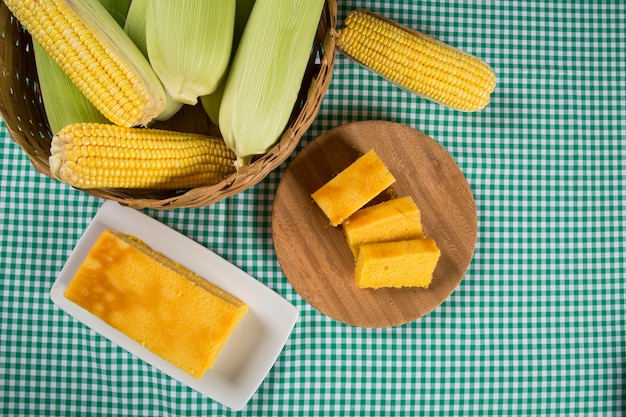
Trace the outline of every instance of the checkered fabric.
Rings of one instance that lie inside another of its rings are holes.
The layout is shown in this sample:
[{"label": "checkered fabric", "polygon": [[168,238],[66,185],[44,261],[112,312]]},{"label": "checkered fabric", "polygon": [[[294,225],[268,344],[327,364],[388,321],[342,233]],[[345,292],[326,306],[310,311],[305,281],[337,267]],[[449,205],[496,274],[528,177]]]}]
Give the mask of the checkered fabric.
[{"label": "checkered fabric", "polygon": [[226,258],[293,303],[301,313],[290,339],[266,379],[244,409],[237,413],[168,377],[71,318],[51,303],[48,294],[53,281],[102,201],[38,174],[2,126],[0,178],[0,262],[0,411],[1,415],[230,416],[616,416],[625,412],[626,305],[626,3],[612,1],[339,1],[339,24],[351,9],[368,8],[485,59],[496,71],[499,83],[488,108],[476,113],[460,113],[409,94],[338,54],[333,80],[317,118],[298,149],[329,129],[349,122],[374,119],[399,122],[421,130],[443,145],[454,157],[474,192],[478,215],[478,236],[474,258],[461,285],[442,305],[422,319],[390,329],[362,329],[338,323],[316,311],[293,290],[277,262],[270,233],[273,195],[289,160],[252,189],[205,208],[145,212]]}]

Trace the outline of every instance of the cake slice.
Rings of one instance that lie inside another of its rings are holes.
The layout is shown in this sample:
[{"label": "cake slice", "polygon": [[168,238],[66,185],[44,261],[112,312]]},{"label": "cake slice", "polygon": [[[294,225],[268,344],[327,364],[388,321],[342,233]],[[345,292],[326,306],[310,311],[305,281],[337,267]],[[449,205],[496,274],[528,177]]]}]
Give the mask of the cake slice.
[{"label": "cake slice", "polygon": [[396,288],[407,287],[422,287],[426,288],[430,285],[434,271],[440,256],[440,251],[433,239],[414,239],[410,240],[366,244],[361,246],[355,267],[356,285],[361,288],[379,288],[392,287]]},{"label": "cake slice", "polygon": [[332,226],[338,226],[347,218],[353,214],[394,183],[395,179],[374,150],[370,150],[355,161],[312,194],[313,199],[329,219]]},{"label": "cake slice", "polygon": [[355,259],[358,257],[359,247],[364,244],[370,243],[416,239],[423,237],[420,211],[411,196],[404,196],[360,209],[343,222],[342,226],[348,243]]},{"label": "cake slice", "polygon": [[153,249],[137,238],[106,229],[92,247],[65,291],[65,297],[88,311],[167,361],[198,379],[214,365],[215,360],[236,327],[248,310],[245,303]]}]

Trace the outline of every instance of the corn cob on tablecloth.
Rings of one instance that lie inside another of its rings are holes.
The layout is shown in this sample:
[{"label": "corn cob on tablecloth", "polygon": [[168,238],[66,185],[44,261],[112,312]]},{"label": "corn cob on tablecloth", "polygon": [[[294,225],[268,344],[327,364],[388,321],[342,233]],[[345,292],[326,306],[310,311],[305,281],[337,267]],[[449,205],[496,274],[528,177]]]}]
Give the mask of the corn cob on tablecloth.
[{"label": "corn cob on tablecloth", "polygon": [[477,113],[461,113],[424,100],[403,91],[342,56],[338,56],[333,80],[318,117],[298,149],[325,131],[348,122],[377,119],[402,123],[423,131],[445,147],[456,160],[474,192],[478,215],[478,237],[474,258],[463,281],[450,298],[428,316],[402,326],[384,329],[354,328],[329,319],[308,305],[292,288],[279,267],[271,240],[271,208],[276,188],[289,160],[254,188],[206,208],[147,213],[223,256],[287,299],[300,310],[300,317],[282,354],[246,408],[236,413],[171,379],[82,325],[53,305],[48,296],[51,285],[102,201],[39,175],[1,127],[0,215],[2,279],[0,286],[0,414],[9,416],[68,415],[381,416],[413,415],[434,416],[618,416],[626,412],[626,237],[626,5],[615,2],[557,2],[339,1],[339,22],[353,9],[366,8],[423,31],[486,60],[495,70],[499,82],[489,107]]}]

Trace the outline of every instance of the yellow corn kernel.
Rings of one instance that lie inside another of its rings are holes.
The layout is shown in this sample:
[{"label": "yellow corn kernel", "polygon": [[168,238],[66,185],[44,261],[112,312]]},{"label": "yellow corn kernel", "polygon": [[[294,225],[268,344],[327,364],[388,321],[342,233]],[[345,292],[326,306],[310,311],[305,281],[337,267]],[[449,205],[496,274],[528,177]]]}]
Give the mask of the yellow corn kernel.
[{"label": "yellow corn kernel", "polygon": [[165,90],[149,63],[115,20],[99,2],[83,0],[5,0],[6,5],[22,25],[63,70],[98,111],[115,124],[126,126],[146,125],[160,113],[165,105]]},{"label": "yellow corn kernel", "polygon": [[343,53],[398,85],[417,94],[450,107],[465,111],[475,111],[484,108],[489,102],[496,83],[495,73],[485,62],[473,56],[416,31],[410,30],[371,12],[358,10],[350,13],[345,21],[345,27],[339,31],[337,46]]},{"label": "yellow corn kernel", "polygon": [[67,124],[81,122],[90,122],[107,123],[108,119],[103,116],[72,82],[66,74],[52,59],[34,39],[33,42],[33,49],[41,94],[45,108],[49,126],[52,133],[55,134]]},{"label": "yellow corn kernel", "polygon": [[156,129],[130,128],[114,125],[91,123],[69,124],[53,137],[49,163],[53,177],[78,188],[131,188],[154,189],[185,189],[214,184],[235,171],[235,154],[226,146],[223,139],[196,134],[175,132]]}]

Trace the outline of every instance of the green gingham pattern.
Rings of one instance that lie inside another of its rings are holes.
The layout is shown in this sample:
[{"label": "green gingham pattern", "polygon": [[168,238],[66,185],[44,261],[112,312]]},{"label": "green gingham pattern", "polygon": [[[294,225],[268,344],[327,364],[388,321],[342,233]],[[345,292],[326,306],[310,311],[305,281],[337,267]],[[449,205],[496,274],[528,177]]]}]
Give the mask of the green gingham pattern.
[{"label": "green gingham pattern", "polygon": [[272,199],[287,162],[252,189],[206,208],[145,212],[220,254],[292,302],[302,313],[289,340],[273,368],[245,409],[236,413],[178,383],[83,326],[55,307],[47,297],[51,284],[102,201],[38,175],[18,148],[1,129],[0,212],[2,279],[0,283],[0,409],[1,415],[230,416],[617,416],[626,412],[624,385],[626,354],[626,5],[622,2],[447,1],[339,1],[339,22],[351,9],[368,8],[479,56],[491,64],[498,76],[498,86],[487,109],[467,115],[410,95],[339,55],[333,79],[319,115],[298,149],[326,130],[352,121],[378,119],[399,122],[422,130],[444,146],[454,156],[475,194],[479,225],[475,256],[461,285],[444,304],[422,319],[391,329],[363,329],[340,324],[322,315],[303,301],[286,280],[273,253],[271,234]]}]

